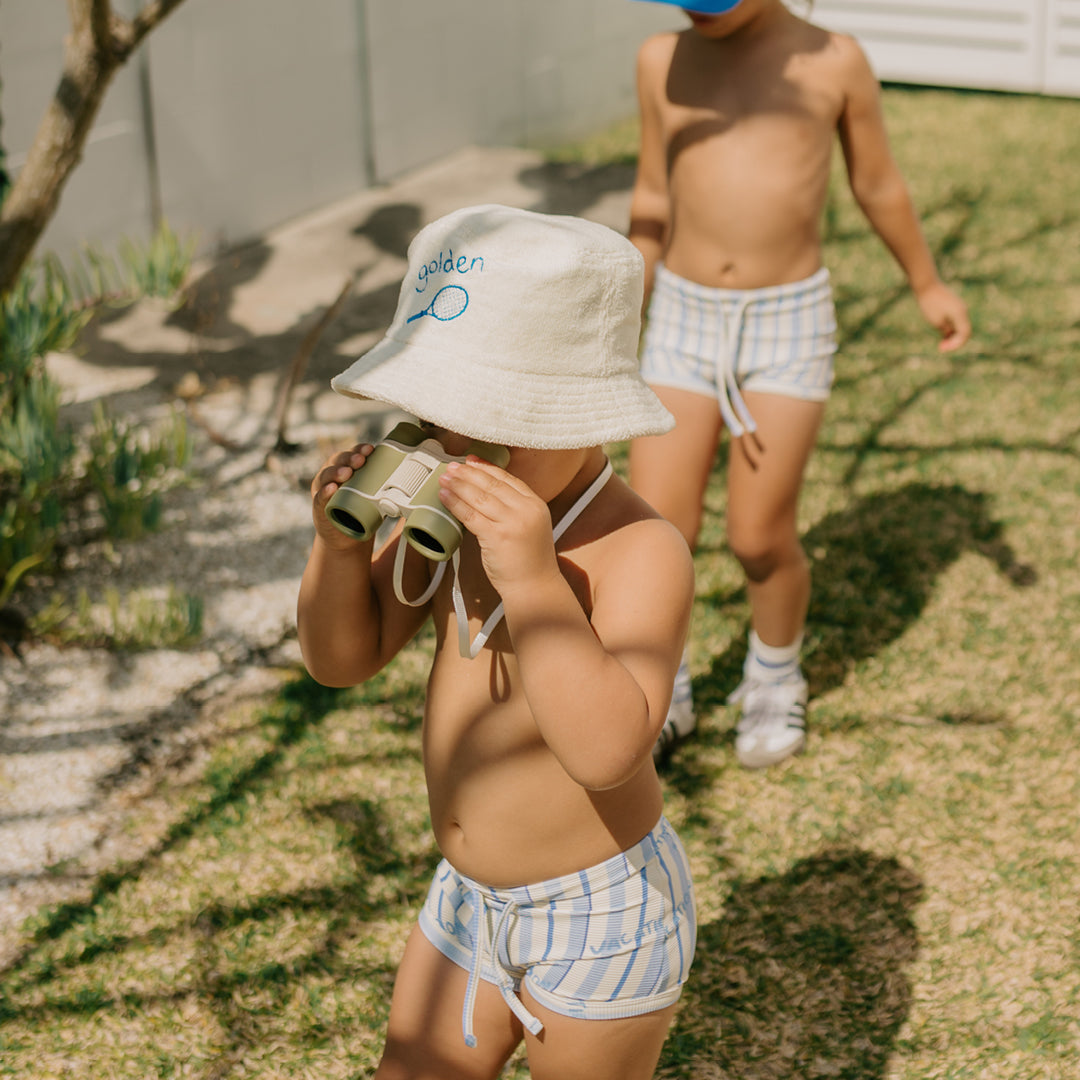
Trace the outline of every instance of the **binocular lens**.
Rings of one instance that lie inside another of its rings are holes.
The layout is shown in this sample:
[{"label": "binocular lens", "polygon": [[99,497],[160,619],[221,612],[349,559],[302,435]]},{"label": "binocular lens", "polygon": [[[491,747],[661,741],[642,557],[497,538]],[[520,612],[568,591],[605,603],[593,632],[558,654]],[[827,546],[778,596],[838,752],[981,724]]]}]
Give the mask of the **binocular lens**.
[{"label": "binocular lens", "polygon": [[339,507],[333,507],[329,509],[329,514],[331,518],[338,527],[347,532],[362,537],[366,531],[363,525],[351,514]]},{"label": "binocular lens", "polygon": [[440,561],[444,560],[448,553],[446,547],[435,537],[425,530],[417,528],[411,528],[407,530],[409,540],[412,545],[430,558]]},{"label": "binocular lens", "polygon": [[409,509],[405,531],[406,538],[412,547],[430,560],[443,561],[451,557],[461,542],[461,525],[440,505],[436,507],[438,475],[433,473],[433,477],[417,495],[424,502]]}]

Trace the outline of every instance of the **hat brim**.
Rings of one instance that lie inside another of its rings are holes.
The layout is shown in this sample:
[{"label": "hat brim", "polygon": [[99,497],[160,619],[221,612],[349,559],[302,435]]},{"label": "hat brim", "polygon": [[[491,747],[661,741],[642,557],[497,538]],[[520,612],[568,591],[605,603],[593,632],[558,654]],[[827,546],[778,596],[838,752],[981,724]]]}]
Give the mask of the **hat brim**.
[{"label": "hat brim", "polygon": [[689,0],[689,2],[681,2],[681,0],[648,0],[648,2],[655,2],[666,3],[694,13],[712,15],[724,14],[732,10],[740,4],[743,0],[695,0]]},{"label": "hat brim", "polygon": [[487,442],[532,449],[573,449],[661,434],[674,428],[675,419],[635,372],[553,377],[507,370],[494,358],[474,355],[467,384],[463,382],[461,369],[447,363],[443,353],[414,343],[402,343],[388,337],[332,380],[333,390],[346,395],[382,401],[416,417],[465,436]]}]

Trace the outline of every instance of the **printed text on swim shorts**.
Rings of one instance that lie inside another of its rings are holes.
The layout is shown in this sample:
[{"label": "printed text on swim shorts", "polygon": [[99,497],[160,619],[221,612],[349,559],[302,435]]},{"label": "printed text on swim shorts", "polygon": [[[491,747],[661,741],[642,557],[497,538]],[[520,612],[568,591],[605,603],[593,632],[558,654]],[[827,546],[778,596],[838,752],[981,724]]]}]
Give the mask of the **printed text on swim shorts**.
[{"label": "printed text on swim shorts", "polygon": [[668,918],[657,918],[644,923],[634,933],[626,933],[602,940],[599,945],[590,946],[590,951],[595,955],[616,951],[625,946],[639,947],[644,941],[658,933],[664,933],[667,929],[693,902],[692,896],[688,895],[677,905],[672,910]]}]

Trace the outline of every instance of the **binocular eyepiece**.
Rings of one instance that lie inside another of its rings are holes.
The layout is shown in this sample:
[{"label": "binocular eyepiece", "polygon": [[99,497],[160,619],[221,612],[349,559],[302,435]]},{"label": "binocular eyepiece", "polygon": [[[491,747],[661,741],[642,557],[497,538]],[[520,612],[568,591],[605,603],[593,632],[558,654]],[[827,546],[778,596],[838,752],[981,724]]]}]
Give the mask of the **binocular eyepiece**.
[{"label": "binocular eyepiece", "polygon": [[364,464],[327,502],[326,511],[328,518],[339,530],[360,541],[371,540],[385,517],[405,518],[404,534],[408,543],[429,560],[446,561],[460,545],[463,527],[439,500],[439,479],[449,462],[465,460],[469,453],[504,468],[510,457],[506,447],[479,442],[470,445],[465,456],[449,455],[437,440],[428,436],[415,424],[403,422],[395,426],[385,439],[376,445]]}]

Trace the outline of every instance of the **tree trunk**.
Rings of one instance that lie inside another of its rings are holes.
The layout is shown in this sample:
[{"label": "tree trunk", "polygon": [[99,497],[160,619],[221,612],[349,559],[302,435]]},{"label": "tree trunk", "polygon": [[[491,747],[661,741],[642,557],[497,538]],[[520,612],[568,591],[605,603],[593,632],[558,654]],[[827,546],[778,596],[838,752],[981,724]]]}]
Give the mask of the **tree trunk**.
[{"label": "tree trunk", "polygon": [[144,37],[183,0],[151,0],[129,21],[113,14],[109,0],[68,0],[71,30],[66,39],[62,74],[53,98],[39,126],[26,161],[0,209],[0,297],[11,289],[55,211],[65,184],[82,157],[85,144],[111,80]]}]

